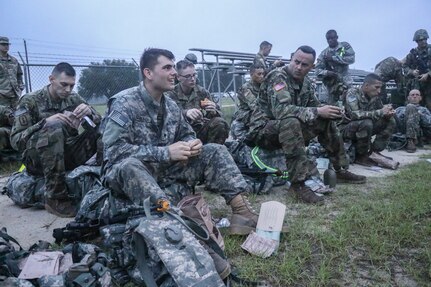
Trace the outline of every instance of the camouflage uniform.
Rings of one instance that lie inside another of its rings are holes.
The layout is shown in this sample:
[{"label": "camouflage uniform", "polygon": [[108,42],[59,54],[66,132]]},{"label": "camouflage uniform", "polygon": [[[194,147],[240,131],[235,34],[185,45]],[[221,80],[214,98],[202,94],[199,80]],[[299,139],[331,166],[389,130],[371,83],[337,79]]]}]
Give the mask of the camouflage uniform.
[{"label": "camouflage uniform", "polygon": [[[57,101],[52,100],[48,90],[49,85],[42,89],[25,95],[21,98],[18,104],[11,133],[11,143],[14,149],[22,152],[22,159],[29,173],[45,177],[46,192],[45,194],[46,198],[55,199],[66,199],[68,194],[65,182],[65,172],[72,170],[78,166],[84,164],[96,151],[96,142],[99,135],[96,131],[90,130],[86,130],[80,134],[77,130],[60,121],[55,122],[49,125],[45,123],[45,119],[57,113],[67,111],[71,112],[80,104],[85,102],[79,95],[73,92],[65,99]],[[92,109],[92,119],[96,124],[100,122],[100,117],[94,109]]]},{"label": "camouflage uniform", "polygon": [[214,102],[214,100],[210,93],[205,89],[197,84],[190,95],[186,95],[181,88],[180,84],[177,84],[174,90],[167,93],[167,95],[173,99],[183,110],[183,114],[186,119],[186,114],[187,110],[195,108],[201,110],[204,116],[203,120],[192,121],[188,120],[197,136],[204,144],[209,143],[216,143],[223,144],[228,136],[229,132],[229,125],[222,117],[222,113],[220,108],[217,104],[217,111],[214,113],[207,112],[203,109],[201,109],[200,101],[207,99]]},{"label": "camouflage uniform", "polygon": [[[315,68],[317,77],[322,80],[328,91],[329,96],[328,101],[329,104],[334,104],[351,85],[353,81],[349,73],[349,65],[355,63],[355,52],[349,43],[345,42],[339,42],[336,48],[328,47],[321,52],[317,59],[317,62]],[[328,76],[328,71],[334,72],[338,75],[336,78]],[[330,61],[326,60],[326,57],[331,57]]]},{"label": "camouflage uniform", "polygon": [[13,121],[13,111],[15,108],[19,97],[23,88],[23,74],[21,67],[16,58],[13,57],[8,54],[8,55],[4,57],[0,55],[0,152],[7,149],[11,149],[10,141],[9,140],[11,125],[10,121]]},{"label": "camouflage uniform", "polygon": [[179,141],[189,141],[195,139],[195,134],[184,118],[182,111],[172,99],[164,95],[160,103],[154,102],[142,83],[138,86],[124,91],[111,98],[109,105],[109,114],[106,119],[103,137],[104,148],[103,183],[117,194],[125,195],[135,203],[141,204],[144,199],[152,195],[157,198],[166,196],[159,184],[173,180],[195,184],[200,181],[205,183],[207,189],[220,193],[228,202],[240,193],[248,191],[248,187],[235,163],[224,145],[212,144],[204,145],[201,154],[186,161],[171,161],[168,150],[168,146]]},{"label": "camouflage uniform", "polygon": [[317,117],[317,108],[320,104],[315,95],[311,81],[307,76],[301,87],[288,72],[288,67],[274,69],[266,77],[261,86],[259,96],[256,107],[252,114],[250,130],[247,139],[259,146],[270,150],[282,148],[285,154],[290,179],[292,183],[299,183],[304,181],[312,175],[311,166],[308,162],[305,147],[312,138],[318,136],[319,140],[328,153],[330,160],[336,170],[349,167],[344,149],[343,142],[334,121]]},{"label": "camouflage uniform", "polygon": [[376,64],[374,73],[378,75],[382,80],[383,84],[380,96],[384,104],[389,103],[389,99],[387,99],[386,83],[391,80],[395,81],[397,87],[396,91],[392,91],[390,102],[395,106],[401,106],[405,104],[406,96],[405,82],[402,64],[403,63],[394,57],[389,57]]},{"label": "camouflage uniform", "polygon": [[[406,57],[406,61],[404,65],[405,71],[407,78],[407,90],[417,89],[420,90],[423,99],[427,108],[431,110],[431,44],[428,44],[425,49],[419,49],[417,48],[411,49],[410,53]],[[428,73],[428,79],[424,82],[420,82],[412,74],[415,69],[418,69],[420,74]]]},{"label": "camouflage uniform", "polygon": [[431,112],[425,107],[420,106],[415,104],[409,104],[406,106],[396,108],[396,117],[397,127],[398,131],[406,135],[406,139],[412,139],[416,140],[423,136],[431,139]]},{"label": "camouflage uniform", "polygon": [[250,125],[250,118],[256,104],[256,100],[258,96],[259,92],[260,84],[254,82],[250,80],[243,85],[238,92],[237,97],[239,102],[239,106],[234,116],[234,120],[231,125],[231,134],[234,139],[238,139],[240,140],[245,138],[247,132]]},{"label": "camouflage uniform", "polygon": [[[379,152],[385,149],[388,142],[396,126],[394,117],[388,118],[384,116],[382,111],[383,105],[379,97],[374,97],[370,99],[366,96],[360,88],[350,88],[347,93],[345,104],[345,116],[341,122],[339,127],[345,141],[351,141],[355,148],[356,154],[361,156],[366,155],[370,152],[374,151]],[[371,144],[371,136],[376,135],[375,141]]]}]

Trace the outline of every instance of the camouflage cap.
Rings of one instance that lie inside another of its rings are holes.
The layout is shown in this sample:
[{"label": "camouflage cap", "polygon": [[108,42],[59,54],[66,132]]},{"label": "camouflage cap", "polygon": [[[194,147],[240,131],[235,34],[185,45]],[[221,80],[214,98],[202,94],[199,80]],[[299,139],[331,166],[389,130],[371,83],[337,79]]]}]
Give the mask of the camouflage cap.
[{"label": "camouflage cap", "polygon": [[413,41],[419,41],[424,39],[428,39],[429,37],[429,36],[426,30],[424,29],[421,29],[417,30],[414,34]]},{"label": "camouflage cap", "polygon": [[0,44],[11,44],[9,42],[9,38],[1,36],[0,37]]},{"label": "camouflage cap", "polygon": [[197,58],[195,54],[191,53],[190,53],[185,56],[185,60],[187,60],[193,63],[193,64],[197,64]]}]

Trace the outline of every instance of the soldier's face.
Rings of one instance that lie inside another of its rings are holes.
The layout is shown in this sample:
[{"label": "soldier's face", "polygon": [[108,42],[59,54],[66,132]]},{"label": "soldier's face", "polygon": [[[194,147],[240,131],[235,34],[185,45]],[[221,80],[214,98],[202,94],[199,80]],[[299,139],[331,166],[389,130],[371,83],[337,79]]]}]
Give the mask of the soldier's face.
[{"label": "soldier's face", "polygon": [[11,45],[2,43],[1,45],[0,43],[0,52],[3,54],[7,53],[9,50],[9,46]]},{"label": "soldier's face", "polygon": [[175,86],[175,78],[177,73],[174,67],[174,61],[162,55],[158,57],[158,62],[152,69],[146,68],[144,70],[144,74],[149,83],[152,87],[154,89],[158,90],[162,92],[173,90]]},{"label": "soldier's face", "polygon": [[368,83],[364,85],[364,93],[370,97],[375,97],[379,95],[381,91],[382,86],[382,82],[378,81],[374,81],[373,83]]},{"label": "soldier's face", "polygon": [[314,66],[314,58],[312,54],[305,53],[301,50],[297,50],[293,55],[293,56],[288,67],[288,69],[293,78],[299,81],[302,81],[308,73]]},{"label": "soldier's face", "polygon": [[426,47],[427,47],[428,43],[427,45],[427,40],[428,39],[424,38],[423,39],[416,41],[418,48],[422,49]]},{"label": "soldier's face", "polygon": [[265,57],[269,55],[271,51],[272,47],[273,46],[268,46],[264,48],[262,53]]},{"label": "soldier's face", "polygon": [[264,69],[257,69],[252,73],[251,77],[252,81],[257,83],[260,84],[263,82],[264,78]]},{"label": "soldier's face", "polygon": [[336,33],[328,33],[330,34],[326,35],[327,42],[329,46],[329,47],[333,48],[337,46],[338,44],[338,37]]},{"label": "soldier's face", "polygon": [[64,99],[68,97],[71,93],[74,87],[75,83],[75,77],[73,76],[69,76],[62,72],[61,74],[57,75],[50,75],[49,79],[51,84],[49,88],[49,91],[51,95],[54,99]]},{"label": "soldier's face", "polygon": [[415,89],[413,90],[411,90],[408,96],[408,102],[412,104],[419,104],[422,99],[421,95],[419,90]]},{"label": "soldier's face", "polygon": [[182,86],[189,88],[194,88],[196,84],[197,73],[196,72],[195,67],[189,66],[182,70],[179,70],[177,77]]}]

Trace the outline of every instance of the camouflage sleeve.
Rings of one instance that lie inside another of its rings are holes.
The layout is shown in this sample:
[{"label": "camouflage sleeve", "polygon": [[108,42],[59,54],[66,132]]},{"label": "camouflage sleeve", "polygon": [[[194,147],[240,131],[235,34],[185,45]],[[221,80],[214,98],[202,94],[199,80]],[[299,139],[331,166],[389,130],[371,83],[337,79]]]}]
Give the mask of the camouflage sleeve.
[{"label": "camouflage sleeve", "polygon": [[13,125],[11,131],[10,139],[12,147],[16,150],[21,151],[21,152],[25,150],[27,142],[32,135],[43,127],[45,123],[45,118],[37,122],[33,120],[38,118],[36,114],[36,106],[32,101],[22,97],[22,101],[20,101],[14,114],[14,120]]},{"label": "camouflage sleeve", "polygon": [[24,90],[23,73],[22,69],[20,64],[18,62],[17,67],[17,83],[20,90],[22,91]]},{"label": "camouflage sleeve", "polygon": [[136,144],[135,133],[134,128],[132,124],[134,120],[133,111],[134,105],[126,100],[121,98],[114,101],[111,106],[106,121],[106,125],[103,134],[102,139],[104,146],[104,159],[106,159],[112,164],[118,163],[120,161],[125,158],[132,157],[136,158],[141,161],[152,162],[169,162],[170,158],[167,146],[157,146],[150,142],[148,142],[141,144]]},{"label": "camouflage sleeve", "polygon": [[254,110],[257,101],[256,100],[257,98],[250,89],[245,89],[245,90],[242,95],[243,102],[248,106],[250,110]]},{"label": "camouflage sleeve", "polygon": [[418,111],[420,116],[420,126],[423,128],[431,129],[431,112],[426,107],[422,107],[420,106]]},{"label": "camouflage sleeve", "polygon": [[416,69],[414,64],[415,62],[415,56],[414,56],[411,51],[406,57],[405,63],[403,64],[403,68],[406,75],[412,77],[413,75],[413,71]]},{"label": "camouflage sleeve", "polygon": [[[0,127],[11,126],[13,123],[13,113],[14,113],[11,107],[3,105],[0,105]],[[12,120],[12,124],[11,122]]]},{"label": "camouflage sleeve", "polygon": [[317,77],[321,78],[327,75],[327,71],[325,62],[324,58],[325,52],[327,50],[325,50],[321,52],[318,57],[317,60],[315,67],[315,72]]},{"label": "camouflage sleeve", "polygon": [[333,61],[339,64],[348,65],[353,64],[355,61],[355,53],[353,49],[350,44],[346,42],[341,42],[341,47],[337,49],[336,53],[332,57]]},{"label": "camouflage sleeve", "polygon": [[177,141],[185,141],[187,142],[196,139],[196,135],[193,129],[189,123],[187,121],[184,115],[182,113],[179,127],[176,138],[179,140]]},{"label": "camouflage sleeve", "polygon": [[267,87],[267,92],[269,96],[271,103],[271,107],[274,117],[279,120],[284,119],[290,117],[294,117],[305,123],[314,121],[317,117],[317,107],[303,107],[295,105],[292,100],[292,97],[289,91],[287,83],[280,77],[276,77]]},{"label": "camouflage sleeve", "polygon": [[356,90],[349,90],[346,97],[345,108],[345,112],[348,118],[352,120],[371,119],[374,121],[377,120],[381,119],[383,116],[383,111],[380,109],[372,111],[364,111],[360,109],[359,104],[359,97],[360,97],[356,92]]}]

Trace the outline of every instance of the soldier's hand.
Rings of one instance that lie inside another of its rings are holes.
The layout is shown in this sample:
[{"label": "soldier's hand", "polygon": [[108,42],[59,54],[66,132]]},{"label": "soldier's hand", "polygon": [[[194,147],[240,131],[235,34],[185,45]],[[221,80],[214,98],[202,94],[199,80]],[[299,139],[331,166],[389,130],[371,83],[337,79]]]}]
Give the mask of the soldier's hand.
[{"label": "soldier's hand", "polygon": [[272,65],[275,67],[280,67],[284,65],[283,61],[280,59],[278,59],[274,61]]},{"label": "soldier's hand", "polygon": [[188,142],[190,146],[191,156],[192,157],[200,154],[202,150],[202,143],[200,139],[196,139]]},{"label": "soldier's hand", "polygon": [[428,80],[429,76],[429,74],[427,73],[420,75],[418,79],[420,82],[424,82]]},{"label": "soldier's hand", "polygon": [[80,121],[84,116],[88,116],[92,114],[91,107],[83,103],[79,105],[78,105],[73,112],[73,113]]},{"label": "soldier's hand", "polygon": [[75,124],[73,120],[71,117],[61,113],[58,113],[46,118],[45,123],[45,125],[52,124],[59,121],[64,123],[68,125],[73,128],[75,128]]},{"label": "soldier's hand", "polygon": [[202,113],[199,109],[194,108],[192,109],[187,110],[186,115],[187,118],[193,121],[195,121],[203,118],[203,114]]},{"label": "soldier's hand", "polygon": [[324,60],[330,62],[328,61],[333,61],[332,55],[330,54],[325,54],[324,59]]},{"label": "soldier's hand", "polygon": [[323,118],[332,119],[338,119],[342,117],[343,113],[342,109],[336,106],[329,105],[325,105],[321,107],[319,107],[317,108],[317,112],[319,117]]},{"label": "soldier's hand", "polygon": [[386,117],[391,117],[395,112],[395,111],[392,106],[392,104],[386,104],[388,105],[384,105],[382,109],[383,113]]},{"label": "soldier's hand", "polygon": [[411,72],[414,77],[418,77],[419,75],[419,71],[420,70],[416,69]]},{"label": "soldier's hand", "polygon": [[204,110],[208,112],[216,112],[216,104],[212,101],[205,101],[205,104],[203,106]]},{"label": "soldier's hand", "polygon": [[191,148],[189,142],[180,141],[175,143],[168,146],[169,155],[171,160],[174,161],[183,161],[188,159],[192,154]]}]

